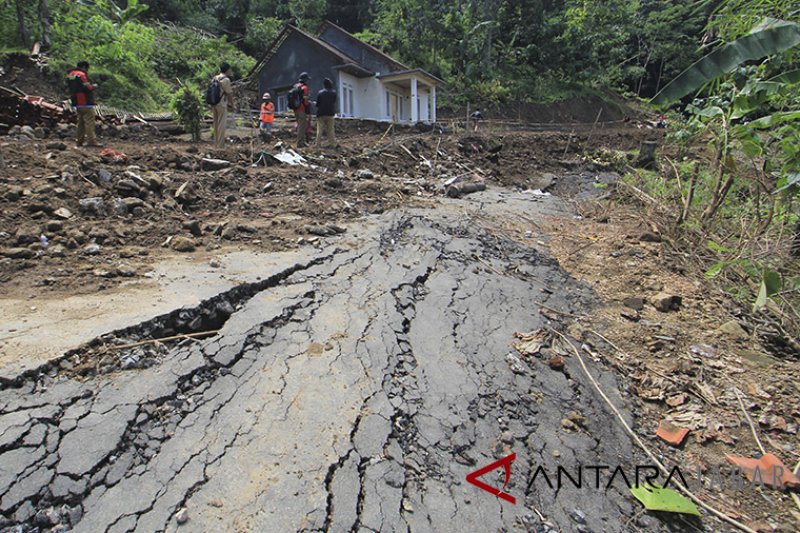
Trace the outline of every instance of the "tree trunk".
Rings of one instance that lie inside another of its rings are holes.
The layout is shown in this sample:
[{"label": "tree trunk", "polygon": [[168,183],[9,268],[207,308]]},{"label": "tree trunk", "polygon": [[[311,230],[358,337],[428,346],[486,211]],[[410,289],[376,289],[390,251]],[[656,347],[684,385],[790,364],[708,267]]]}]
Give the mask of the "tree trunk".
[{"label": "tree trunk", "polygon": [[41,44],[44,49],[49,49],[51,42],[50,36],[51,24],[51,17],[46,0],[39,0],[39,17],[42,31]]},{"label": "tree trunk", "polygon": [[20,0],[15,0],[19,34],[22,45],[27,48],[30,47],[30,40],[25,23],[23,5]]},{"label": "tree trunk", "polygon": [[793,242],[791,248],[791,255],[794,257],[800,257],[800,219],[796,224],[794,230],[794,235]]}]

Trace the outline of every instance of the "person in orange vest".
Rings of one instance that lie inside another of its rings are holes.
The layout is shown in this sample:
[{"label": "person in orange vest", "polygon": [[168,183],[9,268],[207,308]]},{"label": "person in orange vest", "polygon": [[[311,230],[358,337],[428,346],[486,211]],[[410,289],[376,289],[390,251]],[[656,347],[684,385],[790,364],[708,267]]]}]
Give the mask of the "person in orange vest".
[{"label": "person in orange vest", "polygon": [[267,140],[271,136],[274,119],[274,115],[275,107],[271,100],[271,96],[268,92],[263,94],[260,110],[260,119],[259,132],[262,140]]},{"label": "person in orange vest", "polygon": [[102,146],[96,142],[95,125],[95,104],[94,91],[98,87],[89,80],[88,75],[89,63],[84,60],[77,63],[77,67],[68,74],[68,84],[71,95],[71,102],[77,112],[77,133],[76,138],[77,146],[83,146],[85,140],[88,147],[96,147]]}]

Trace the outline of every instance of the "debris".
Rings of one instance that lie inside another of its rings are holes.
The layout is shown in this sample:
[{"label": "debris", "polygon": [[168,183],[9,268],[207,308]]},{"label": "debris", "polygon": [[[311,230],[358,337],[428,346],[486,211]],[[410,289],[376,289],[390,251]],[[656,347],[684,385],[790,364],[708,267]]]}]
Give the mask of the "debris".
[{"label": "debris", "polygon": [[293,150],[290,149],[273,156],[274,158],[283,163],[287,164],[291,166],[307,166],[308,164],[305,158]]},{"label": "debris", "polygon": [[639,236],[639,242],[645,242],[660,243],[662,240],[661,236],[655,233],[646,232]]},{"label": "debris", "polygon": [[226,160],[210,158],[201,158],[201,170],[220,170],[231,166],[231,162]]},{"label": "debris", "polygon": [[101,215],[106,214],[106,207],[103,198],[99,197],[90,197],[88,198],[80,199],[79,204],[81,211],[88,214]]},{"label": "debris", "polygon": [[310,234],[320,236],[329,236],[339,234],[346,232],[346,229],[340,226],[335,225],[331,224],[325,225],[305,225],[304,228],[305,232]]},{"label": "debris", "polygon": [[486,190],[486,184],[481,182],[477,182],[475,183],[468,183],[452,185],[446,189],[446,195],[451,198],[457,198],[464,195],[472,193]]},{"label": "debris", "polygon": [[673,446],[680,446],[684,441],[689,432],[689,428],[683,428],[675,425],[671,422],[663,419],[660,423],[656,433],[656,436],[660,438],[667,443]]},{"label": "debris", "polygon": [[742,470],[748,480],[754,483],[762,483],[776,489],[783,490],[787,487],[790,488],[800,488],[800,480],[792,472],[789,468],[785,466],[779,458],[772,454],[766,453],[758,459],[730,455],[726,454],[725,456],[727,460]]},{"label": "debris", "polygon": [[54,215],[66,220],[71,218],[73,217],[73,213],[68,209],[64,207],[63,207],[56,209],[53,213]]},{"label": "debris", "polygon": [[679,309],[682,303],[682,297],[661,292],[650,298],[650,302],[659,312],[667,312]]},{"label": "debris", "polygon": [[375,175],[374,174],[371,170],[367,169],[361,169],[356,173],[356,177],[359,179],[374,179]]},{"label": "debris", "polygon": [[123,153],[114,149],[110,148],[105,148],[99,154],[102,160],[107,163],[122,164],[126,163],[128,161],[128,157]]},{"label": "debris", "polygon": [[524,334],[520,333],[515,333],[514,336],[521,340],[520,342],[513,344],[513,348],[517,350],[522,356],[533,356],[538,355],[542,347],[549,343],[550,337],[546,330],[542,329]]},{"label": "debris", "polygon": [[630,488],[631,493],[642,503],[647,510],[689,514],[700,516],[699,510],[693,502],[672,489],[655,487],[651,485],[647,484],[640,486],[634,486]]},{"label": "debris", "polygon": [[666,403],[671,407],[677,407],[686,403],[689,399],[688,393],[681,393],[674,396],[672,396],[666,399]]}]

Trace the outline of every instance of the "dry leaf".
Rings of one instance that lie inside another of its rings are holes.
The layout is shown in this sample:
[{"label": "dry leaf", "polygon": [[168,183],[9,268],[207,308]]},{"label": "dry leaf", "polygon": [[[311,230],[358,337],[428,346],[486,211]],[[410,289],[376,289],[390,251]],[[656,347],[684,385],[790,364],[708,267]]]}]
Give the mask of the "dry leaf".
[{"label": "dry leaf", "polygon": [[680,427],[675,425],[669,421],[665,420],[660,422],[656,435],[657,436],[669,444],[675,446],[680,446],[684,441],[689,432],[689,429]]},{"label": "dry leaf", "polygon": [[800,488],[800,480],[793,474],[789,468],[785,466],[779,458],[772,454],[767,453],[758,459],[735,456],[726,454],[726,459],[733,464],[740,468],[751,482],[761,483],[781,490],[787,487],[796,488]]},{"label": "dry leaf", "polygon": [[687,393],[681,393],[666,399],[666,403],[671,407],[677,407],[684,404],[688,401],[689,397]]},{"label": "dry leaf", "polygon": [[520,339],[520,342],[513,344],[513,348],[517,350],[522,356],[536,356],[549,340],[549,335],[547,331],[541,329],[539,330],[523,334],[519,333],[515,333],[514,336]]}]

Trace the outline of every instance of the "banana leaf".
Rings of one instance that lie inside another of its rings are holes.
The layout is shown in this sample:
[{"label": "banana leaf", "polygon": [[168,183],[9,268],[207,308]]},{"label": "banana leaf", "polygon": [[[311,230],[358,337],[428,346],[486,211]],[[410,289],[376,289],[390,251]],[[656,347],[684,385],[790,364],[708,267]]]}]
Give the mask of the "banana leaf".
[{"label": "banana leaf", "polygon": [[656,105],[668,104],[676,101],[722,75],[730,72],[743,63],[779,53],[794,47],[800,44],[800,25],[793,22],[769,18],[766,18],[748,34],[716,49],[696,62],[670,82],[651,100]]}]

